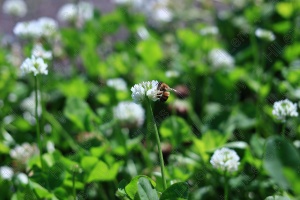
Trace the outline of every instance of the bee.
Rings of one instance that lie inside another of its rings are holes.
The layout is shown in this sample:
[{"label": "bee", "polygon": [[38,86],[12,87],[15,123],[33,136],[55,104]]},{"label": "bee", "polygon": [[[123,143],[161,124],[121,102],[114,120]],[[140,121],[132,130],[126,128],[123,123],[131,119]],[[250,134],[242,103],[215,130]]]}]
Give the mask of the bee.
[{"label": "bee", "polygon": [[170,90],[177,92],[175,89],[169,87],[166,83],[160,82],[159,82],[157,86],[158,93],[157,94],[157,99],[158,97],[161,102],[166,102],[169,96],[170,96],[170,92],[168,91],[172,91]]}]

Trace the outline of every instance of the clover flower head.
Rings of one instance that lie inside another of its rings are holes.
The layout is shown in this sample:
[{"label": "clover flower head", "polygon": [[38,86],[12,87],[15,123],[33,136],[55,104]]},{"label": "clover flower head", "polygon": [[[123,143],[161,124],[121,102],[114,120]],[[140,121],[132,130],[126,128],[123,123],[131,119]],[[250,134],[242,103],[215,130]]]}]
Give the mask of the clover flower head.
[{"label": "clover flower head", "polygon": [[173,16],[173,15],[170,9],[166,7],[160,7],[162,8],[157,8],[153,11],[152,16],[152,17],[155,21],[162,22],[170,22],[172,20]]},{"label": "clover flower head", "polygon": [[9,180],[13,177],[14,173],[12,168],[8,166],[1,166],[0,169],[0,177],[4,180]]},{"label": "clover flower head", "polygon": [[27,11],[27,7],[24,1],[22,0],[6,0],[3,4],[3,12],[6,14],[18,17],[24,17],[26,15]]},{"label": "clover flower head", "polygon": [[77,21],[83,22],[93,18],[94,12],[94,7],[91,3],[82,1],[77,4],[68,3],[62,6],[59,10],[57,14],[57,17],[60,21],[65,22],[71,23],[72,22],[79,22]]},{"label": "clover flower head", "polygon": [[48,74],[48,70],[47,69],[48,65],[46,64],[42,58],[33,56],[31,58],[27,58],[22,64],[20,68],[22,73],[24,74],[33,72],[34,76],[36,76],[38,74],[43,74],[47,75]]},{"label": "clover flower head", "polygon": [[210,62],[215,69],[218,69],[224,67],[230,68],[234,67],[234,62],[235,62],[233,57],[226,51],[222,49],[214,49],[209,52],[208,58]]},{"label": "clover flower head", "polygon": [[28,184],[29,180],[27,175],[21,172],[22,173],[18,173],[16,177],[16,178],[20,183],[24,185]]},{"label": "clover flower head", "polygon": [[167,70],[165,74],[166,76],[167,77],[172,78],[176,78],[180,76],[180,73],[176,70]]},{"label": "clover flower head", "polygon": [[50,51],[46,51],[41,44],[36,44],[33,49],[32,51],[32,55],[36,57],[39,57],[45,59],[51,59],[52,57],[52,52]]},{"label": "clover flower head", "polygon": [[217,35],[219,32],[218,28],[215,26],[207,26],[209,27],[205,27],[200,30],[200,34],[203,36],[210,35]]},{"label": "clover flower head", "polygon": [[79,16],[81,20],[86,21],[93,18],[94,12],[94,8],[93,4],[92,4],[88,2],[86,2],[82,1],[78,3],[78,10]]},{"label": "clover flower head", "polygon": [[134,102],[125,101],[124,102],[120,102],[117,106],[113,108],[113,113],[115,118],[120,122],[122,126],[127,127],[139,127],[143,125],[145,118],[145,112],[141,105],[133,103]]},{"label": "clover flower head", "polygon": [[134,102],[138,104],[143,102],[144,101],[146,97],[153,101],[157,101],[159,99],[157,96],[158,91],[157,87],[159,83],[157,80],[151,80],[153,81],[148,81],[137,84],[136,84],[131,88],[132,94],[133,95],[131,95],[134,101]]},{"label": "clover flower head", "polygon": [[238,170],[239,162],[239,157],[235,151],[228,148],[223,148],[215,151],[210,161],[214,168],[220,169],[220,170],[228,172],[234,172]]},{"label": "clover flower head", "polygon": [[21,145],[18,145],[14,148],[10,150],[10,154],[11,158],[15,159],[15,160],[21,164],[26,164],[28,160],[34,156],[34,155],[38,155],[39,151],[36,144],[32,144],[32,145],[26,142]]},{"label": "clover flower head", "polygon": [[37,20],[34,20],[22,22],[18,22],[15,26],[13,30],[14,34],[20,37],[38,38],[43,37],[48,38],[53,36],[57,32],[58,26],[56,21],[50,18],[46,17],[42,17]]},{"label": "clover flower head", "polygon": [[292,103],[290,100],[286,99],[284,100],[278,101],[274,103],[273,107],[272,114],[277,117],[277,119],[281,121],[281,122],[285,122],[287,117],[297,117],[298,115],[297,109],[297,105],[296,103]]},{"label": "clover flower head", "polygon": [[259,28],[255,30],[255,34],[257,37],[267,41],[274,41],[276,37],[275,36],[273,33],[272,31],[271,33],[271,31],[264,29]]},{"label": "clover flower head", "polygon": [[48,17],[43,17],[39,18],[37,22],[39,27],[40,27],[41,31],[41,35],[45,37],[49,37],[54,35],[57,31],[58,30],[58,26],[57,22],[53,19]]},{"label": "clover flower head", "polygon": [[123,91],[127,90],[127,83],[123,80],[125,79],[119,78],[112,78],[114,79],[109,79],[107,80],[107,84],[108,86],[113,88],[119,91]]},{"label": "clover flower head", "polygon": [[57,18],[60,20],[58,21],[66,22],[70,22],[75,21],[77,14],[77,8],[75,4],[70,3],[63,5],[59,10],[57,16]]},{"label": "clover flower head", "polygon": [[138,27],[137,32],[137,34],[140,38],[144,40],[149,38],[149,33],[147,29],[143,26],[139,26],[141,27]]}]

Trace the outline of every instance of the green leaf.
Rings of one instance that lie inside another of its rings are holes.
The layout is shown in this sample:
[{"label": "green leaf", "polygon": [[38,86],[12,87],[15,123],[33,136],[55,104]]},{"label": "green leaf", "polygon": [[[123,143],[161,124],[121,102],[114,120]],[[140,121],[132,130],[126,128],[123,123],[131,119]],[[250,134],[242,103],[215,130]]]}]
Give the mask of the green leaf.
[{"label": "green leaf", "polygon": [[266,198],[264,199],[267,200],[290,200],[290,198],[288,197],[280,196],[276,195],[274,196],[269,196]]},{"label": "green leaf", "polygon": [[152,187],[149,180],[147,178],[141,177],[140,177],[138,181],[138,193],[141,200],[157,200],[159,199],[157,193],[157,191],[153,188]]},{"label": "green leaf", "polygon": [[38,196],[42,199],[45,198],[51,198],[53,197],[52,193],[43,187],[39,184],[32,181],[29,182],[30,185]]},{"label": "green leaf", "polygon": [[233,142],[227,143],[223,146],[225,147],[232,148],[245,149],[249,146],[248,145],[246,142],[240,141],[237,141]]},{"label": "green leaf", "polygon": [[89,91],[89,87],[87,83],[85,83],[82,79],[78,78],[76,78],[67,82],[63,82],[58,85],[58,89],[67,97],[77,97],[83,99],[85,99],[87,96]]},{"label": "green leaf", "polygon": [[[290,178],[296,178],[300,181],[299,173],[298,172],[300,164],[300,156],[297,150],[290,142],[281,137],[275,136],[269,138],[266,143],[266,149],[264,157],[264,167],[271,177],[276,181],[278,185],[284,189],[292,189],[293,182],[296,182]],[[290,176],[291,173],[297,176],[296,177]]]},{"label": "green leaf", "polygon": [[135,176],[125,188],[125,191],[128,196],[132,199],[134,199],[136,192],[137,194],[138,188],[138,182],[139,178],[143,177],[148,179],[151,183],[154,188],[156,185],[156,183],[150,178],[144,175],[137,175],[139,176]]},{"label": "green leaf", "polygon": [[162,137],[163,138],[167,138],[171,140],[172,145],[178,146],[179,145],[183,142],[189,141],[192,140],[192,132],[189,125],[188,125],[184,119],[176,116],[173,116],[169,117],[163,121],[160,127],[160,133]]},{"label": "green leaf", "polygon": [[65,178],[66,172],[65,168],[62,163],[55,163],[52,167],[48,169],[48,180],[50,188],[53,189],[58,188],[63,182]]},{"label": "green leaf", "polygon": [[200,39],[199,34],[194,33],[192,30],[186,29],[179,29],[177,32],[177,36],[179,39],[184,45],[185,46],[189,48],[195,48],[199,46]]},{"label": "green leaf", "polygon": [[172,185],[163,192],[160,198],[160,200],[173,200],[181,198],[186,199],[188,199],[188,190],[189,188],[187,183],[185,182],[179,182]]},{"label": "green leaf", "polygon": [[276,10],[282,17],[286,18],[290,18],[292,15],[294,10],[293,9],[293,3],[291,2],[278,2],[276,5]]},{"label": "green leaf", "polygon": [[117,162],[112,165],[113,166],[108,167],[108,165],[102,161],[98,161],[97,163],[91,172],[88,177],[87,182],[100,181],[109,181],[114,180],[120,167],[121,165],[122,167],[123,162]]},{"label": "green leaf", "polygon": [[125,191],[125,187],[127,184],[126,180],[123,179],[120,183],[119,181],[117,192],[116,190],[116,196],[121,199],[125,200],[129,199],[127,196],[126,192]]},{"label": "green leaf", "polygon": [[89,171],[95,166],[98,161],[98,158],[91,156],[86,156],[82,158],[81,163],[81,167],[84,169],[82,170]]},{"label": "green leaf", "polygon": [[152,39],[148,40],[145,40],[138,43],[136,51],[149,66],[153,66],[155,64],[163,58],[163,53],[161,49],[160,44],[156,41]]},{"label": "green leaf", "polygon": [[96,119],[95,115],[89,106],[86,102],[78,98],[68,98],[64,110],[64,115],[77,126],[80,130],[84,131],[85,130],[89,130],[91,126],[91,121],[92,119]]}]

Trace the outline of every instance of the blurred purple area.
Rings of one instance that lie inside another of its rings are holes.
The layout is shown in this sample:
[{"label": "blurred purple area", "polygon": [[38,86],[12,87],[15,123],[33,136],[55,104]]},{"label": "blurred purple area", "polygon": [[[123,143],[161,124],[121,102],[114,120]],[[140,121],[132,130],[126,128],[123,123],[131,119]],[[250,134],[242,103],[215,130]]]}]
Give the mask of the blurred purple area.
[{"label": "blurred purple area", "polygon": [[[25,21],[29,20],[36,19],[43,16],[50,17],[56,20],[57,20],[56,16],[58,11],[61,6],[67,3],[71,3],[75,1],[57,0],[25,0],[27,7],[28,11],[25,17],[21,18],[15,18],[11,16],[4,14],[2,10],[2,7],[4,0],[0,0],[0,8],[1,6],[0,15],[0,35],[7,34],[12,34],[12,31],[16,22],[21,21]],[[103,13],[112,11],[114,9],[114,5],[112,1],[113,0],[85,0],[86,2],[90,2],[98,8]]]}]

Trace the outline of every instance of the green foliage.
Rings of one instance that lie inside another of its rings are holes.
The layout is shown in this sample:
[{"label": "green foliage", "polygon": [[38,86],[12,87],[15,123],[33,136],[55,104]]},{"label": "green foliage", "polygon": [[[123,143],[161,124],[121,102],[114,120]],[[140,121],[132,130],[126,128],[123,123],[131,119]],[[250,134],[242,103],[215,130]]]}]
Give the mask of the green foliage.
[{"label": "green foliage", "polygon": [[[0,170],[0,189],[1,199],[95,199],[112,200],[116,199],[131,200],[218,199],[223,198],[226,179],[223,172],[214,168],[210,162],[213,153],[220,148],[226,147],[236,151],[240,159],[237,172],[227,174],[230,199],[299,199],[300,134],[299,116],[291,117],[281,123],[272,112],[274,102],[288,98],[299,107],[300,92],[300,38],[299,23],[300,1],[182,1],[174,0],[168,5],[173,19],[168,22],[156,21],[158,16],[169,13],[163,9],[163,13],[156,9],[164,7],[164,1],[150,9],[153,2],[143,6],[129,4],[111,6],[111,12],[101,12],[95,7],[93,19],[60,24],[54,38],[22,38],[1,36],[0,62],[0,146],[1,168],[7,166],[13,169],[13,175],[7,178]],[[177,91],[171,90],[167,102],[153,102],[153,114],[159,133],[165,165],[167,189],[163,189],[162,178],[151,116],[145,104],[141,104],[145,114],[135,118],[136,110],[116,111],[116,105],[124,101],[132,101],[130,88],[135,84],[153,79],[164,82]],[[37,149],[35,108],[34,95],[34,79],[32,74],[21,74],[20,63],[31,54],[32,49],[36,43],[42,44],[44,48],[52,52],[53,58],[48,61],[48,75],[40,76],[40,100],[39,117],[42,144],[42,164]],[[274,33],[274,40],[264,38],[255,33],[258,27]],[[120,78],[128,85],[109,85],[109,79]],[[228,58],[220,49],[225,51],[232,57],[232,64]],[[118,114],[129,118],[123,123]],[[218,55],[213,56],[212,52],[217,49]],[[22,154],[14,156],[15,149]],[[5,19],[15,21],[7,15]],[[20,148],[24,143],[27,148]],[[27,179],[21,179],[23,174]]]}]

